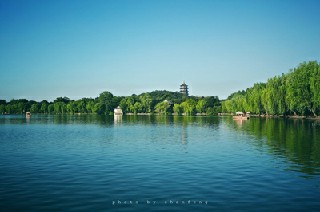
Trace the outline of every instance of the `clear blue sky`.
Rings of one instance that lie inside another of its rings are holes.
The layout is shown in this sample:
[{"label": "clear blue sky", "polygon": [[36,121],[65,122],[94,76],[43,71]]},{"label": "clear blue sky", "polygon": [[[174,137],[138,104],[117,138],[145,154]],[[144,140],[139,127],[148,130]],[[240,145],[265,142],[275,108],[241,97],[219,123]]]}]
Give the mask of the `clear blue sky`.
[{"label": "clear blue sky", "polygon": [[295,0],[255,0],[251,1],[229,0],[196,0],[192,1],[182,0],[127,0],[47,0],[0,0],[0,99],[24,98],[38,100],[52,100],[59,96],[67,96],[73,99],[79,99],[83,97],[96,97],[103,91],[109,91],[118,96],[136,94],[148,91],[159,90],[178,91],[183,79],[190,87],[190,94],[201,96],[215,95],[222,99],[235,91],[250,87],[256,82],[265,82],[268,78],[284,73],[297,66],[300,62],[320,59],[320,1]]}]

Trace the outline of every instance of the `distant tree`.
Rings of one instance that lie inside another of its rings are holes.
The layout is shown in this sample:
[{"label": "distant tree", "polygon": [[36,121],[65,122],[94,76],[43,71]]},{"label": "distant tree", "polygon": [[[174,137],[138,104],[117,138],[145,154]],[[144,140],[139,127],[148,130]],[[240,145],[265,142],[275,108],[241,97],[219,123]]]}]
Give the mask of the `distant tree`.
[{"label": "distant tree", "polygon": [[5,108],[6,110],[6,105],[4,104],[0,104],[0,114],[4,114],[6,112]]},{"label": "distant tree", "polygon": [[139,102],[135,102],[135,104],[133,106],[133,111],[136,115],[136,113],[142,112],[142,108],[143,108],[141,103]]},{"label": "distant tree", "polygon": [[206,112],[206,110],[208,106],[208,102],[204,99],[200,99],[197,103],[196,105],[196,109],[198,113],[202,113]]},{"label": "distant tree", "polygon": [[49,104],[48,101],[44,100],[40,102],[40,107],[39,112],[42,113],[48,113],[48,108]]},{"label": "distant tree", "polygon": [[110,114],[108,113],[113,112],[113,110],[116,106],[114,105],[113,98],[114,97],[113,94],[107,91],[103,92],[102,92],[96,100],[97,103],[100,103],[94,107],[98,107],[98,114]]},{"label": "distant tree", "polygon": [[181,103],[181,107],[183,108],[183,112],[187,115],[190,115],[194,114],[196,107],[196,101],[194,99],[188,98],[187,100]]},{"label": "distant tree", "polygon": [[139,97],[139,98],[141,102],[142,107],[142,111],[145,112],[150,113],[151,111],[152,101],[153,101],[150,95],[151,94],[146,93],[140,96]]},{"label": "distant tree", "polygon": [[206,111],[207,115],[219,115],[217,114],[222,112],[222,107],[220,106],[216,106],[212,107],[208,107]]},{"label": "distant tree", "polygon": [[106,114],[106,105],[101,103],[95,103],[93,110],[93,112],[98,114],[101,115]]},{"label": "distant tree", "polygon": [[86,109],[87,113],[93,113],[94,107],[94,103],[93,99],[87,99],[86,104]]},{"label": "distant tree", "polygon": [[67,112],[67,107],[65,103],[63,102],[56,102],[52,105],[54,105],[54,113],[57,114],[63,114]]},{"label": "distant tree", "polygon": [[48,105],[48,113],[52,114],[53,112],[54,114],[54,104],[52,103]]},{"label": "distant tree", "polygon": [[310,63],[311,74],[310,79],[310,83],[311,101],[311,108],[310,108],[312,113],[317,116],[318,115],[320,114],[320,64],[319,64],[315,61],[314,61]]},{"label": "distant tree", "polygon": [[239,110],[250,111],[257,114],[265,113],[270,114],[288,114],[307,115],[311,114],[316,115],[320,112],[320,99],[319,95],[320,91],[320,76],[319,65],[317,61],[313,61],[306,63],[307,62],[302,63],[296,68],[292,70],[287,74],[282,74],[282,76],[278,76],[268,79],[267,83],[256,83],[252,88],[248,88],[245,92],[241,90],[230,95],[227,100],[222,102],[222,111],[229,112]]},{"label": "distant tree", "polygon": [[38,104],[36,103],[34,104],[32,104],[30,110],[31,113],[38,113],[39,112],[38,109]]},{"label": "distant tree", "polygon": [[69,102],[66,107],[67,113],[72,114],[76,113],[77,111],[78,113],[77,109],[76,104],[74,100],[73,100],[69,101]]},{"label": "distant tree", "polygon": [[158,113],[163,114],[167,114],[170,107],[170,102],[168,101],[163,101],[159,103],[155,106],[155,111]]},{"label": "distant tree", "polygon": [[311,73],[309,69],[308,64],[304,63],[302,63],[295,69],[289,73],[287,77],[286,85],[287,91],[286,89],[287,96],[286,100],[288,103],[289,109],[296,114],[296,113],[300,115],[306,115],[311,108],[311,100],[312,98],[310,88],[310,83]]},{"label": "distant tree", "polygon": [[58,97],[58,99],[57,97],[55,101],[54,99],[54,103],[58,102],[62,102],[66,104],[69,103],[70,99],[71,98],[65,97]]},{"label": "distant tree", "polygon": [[182,113],[182,109],[181,105],[176,103],[176,105],[175,103],[173,109],[174,113],[175,113],[179,115],[183,114]]}]

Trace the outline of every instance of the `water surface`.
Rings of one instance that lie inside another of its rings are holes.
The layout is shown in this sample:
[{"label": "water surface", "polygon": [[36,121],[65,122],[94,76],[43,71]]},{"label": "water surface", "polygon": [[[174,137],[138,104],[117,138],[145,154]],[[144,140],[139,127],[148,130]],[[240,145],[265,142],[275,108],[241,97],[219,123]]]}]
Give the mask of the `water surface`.
[{"label": "water surface", "polygon": [[248,121],[236,122],[227,117],[196,117],[124,116],[118,119],[111,116],[96,116],[92,115],[70,116],[35,115],[28,119],[23,116],[0,116],[0,207],[6,211],[76,211],[80,210],[95,211],[138,211],[142,210],[163,211],[195,211],[229,210],[246,211],[300,211],[305,210],[316,211],[320,206],[320,123],[316,121],[254,118]]}]

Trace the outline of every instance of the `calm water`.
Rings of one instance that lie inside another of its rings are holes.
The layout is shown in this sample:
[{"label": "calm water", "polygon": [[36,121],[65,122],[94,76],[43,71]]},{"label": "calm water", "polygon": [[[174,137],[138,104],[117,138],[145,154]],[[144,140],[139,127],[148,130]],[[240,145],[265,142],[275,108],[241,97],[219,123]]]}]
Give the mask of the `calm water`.
[{"label": "calm water", "polygon": [[22,116],[0,116],[0,211],[76,211],[80,210],[95,211],[151,211],[214,211],[316,211],[320,206],[320,122],[303,120],[264,119],[254,118],[245,122],[236,122],[227,117],[189,117],[125,116],[118,120],[111,116],[43,116],[33,116],[28,120]]}]

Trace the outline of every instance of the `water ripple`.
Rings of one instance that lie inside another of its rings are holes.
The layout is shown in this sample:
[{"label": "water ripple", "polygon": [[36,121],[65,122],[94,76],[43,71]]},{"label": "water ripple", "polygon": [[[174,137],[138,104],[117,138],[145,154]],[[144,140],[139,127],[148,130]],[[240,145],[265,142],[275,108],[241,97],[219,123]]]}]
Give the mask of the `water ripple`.
[{"label": "water ripple", "polygon": [[[274,140],[277,136],[276,131],[273,136],[252,134],[256,126],[263,124],[254,120],[241,127],[235,125],[227,119],[215,118],[191,118],[186,121],[182,116],[177,119],[138,118],[134,119],[126,118],[115,126],[113,120],[89,118],[43,116],[27,124],[18,117],[0,119],[0,207],[6,211],[41,211],[52,210],[77,211],[81,210],[94,211],[134,211],[138,210],[159,211],[207,211],[242,210],[249,211],[298,210],[307,209],[311,211],[320,206],[318,199],[320,195],[318,144],[313,136],[318,135],[313,129],[305,131],[312,144],[300,144],[310,152],[295,152],[302,140],[286,140],[286,146],[278,140]],[[138,204],[126,204],[130,201],[139,202]],[[154,205],[147,202],[156,201]],[[186,204],[189,200],[195,203]]]}]

